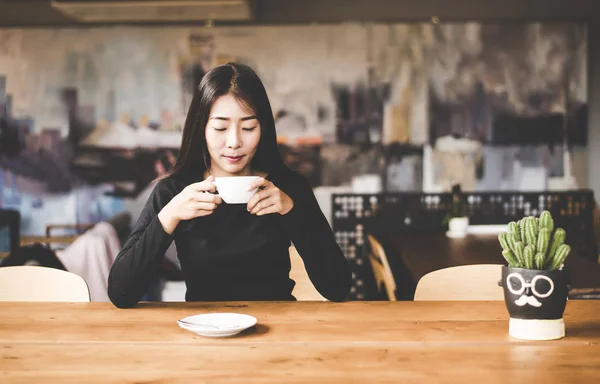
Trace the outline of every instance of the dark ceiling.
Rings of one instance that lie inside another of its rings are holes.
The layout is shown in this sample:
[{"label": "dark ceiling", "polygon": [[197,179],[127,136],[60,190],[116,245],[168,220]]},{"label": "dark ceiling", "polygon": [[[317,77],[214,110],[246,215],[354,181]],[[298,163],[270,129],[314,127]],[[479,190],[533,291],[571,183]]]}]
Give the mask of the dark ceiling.
[{"label": "dark ceiling", "polygon": [[[405,21],[425,21],[436,15],[441,21],[453,21],[476,20],[481,21],[520,20],[571,20],[588,21],[593,19],[600,20],[600,0],[252,0],[255,20],[228,24],[243,24],[264,25],[268,24],[329,23],[353,21],[377,21],[382,22]],[[50,0],[0,0],[0,26],[6,27],[66,26],[84,25],[65,16],[51,7]],[[223,21],[216,24],[223,25]]]}]

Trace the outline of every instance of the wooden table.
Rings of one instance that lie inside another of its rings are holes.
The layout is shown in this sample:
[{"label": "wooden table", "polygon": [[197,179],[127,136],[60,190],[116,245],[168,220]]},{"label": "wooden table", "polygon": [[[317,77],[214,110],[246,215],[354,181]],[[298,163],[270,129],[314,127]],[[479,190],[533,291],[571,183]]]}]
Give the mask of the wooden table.
[{"label": "wooden table", "polygon": [[[395,234],[379,235],[379,239],[389,251],[392,264],[400,262],[401,265],[394,265],[395,271],[405,271],[412,284],[416,284],[423,276],[432,271],[448,267],[472,264],[507,264],[501,254],[501,248],[498,241],[497,235],[468,235],[464,238],[452,239],[441,233],[424,234]],[[573,253],[567,259],[565,264],[570,270],[571,287],[576,289],[595,288],[600,288],[600,265]]]},{"label": "wooden table", "polygon": [[[342,303],[320,302],[161,303],[143,304],[134,309],[120,310],[103,303],[66,304],[62,303],[0,303],[0,382],[86,383],[165,382],[227,383],[250,382],[283,383],[314,382],[408,382],[563,383],[568,382],[587,383],[596,382],[600,376],[600,301],[570,301],[565,314],[567,337],[556,341],[536,342],[513,339],[508,334],[508,314],[502,302],[352,302]],[[258,317],[258,325],[235,337],[219,339],[201,337],[179,328],[174,321],[190,314],[223,311],[245,313]]]}]

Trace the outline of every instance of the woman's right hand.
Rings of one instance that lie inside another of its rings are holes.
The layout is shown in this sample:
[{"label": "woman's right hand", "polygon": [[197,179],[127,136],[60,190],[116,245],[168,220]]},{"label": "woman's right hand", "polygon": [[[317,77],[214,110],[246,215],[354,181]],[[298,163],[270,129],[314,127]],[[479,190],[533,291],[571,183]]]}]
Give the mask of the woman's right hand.
[{"label": "woman's right hand", "polygon": [[222,198],[207,192],[215,192],[214,180],[213,176],[210,176],[202,182],[191,184],[184,188],[180,193],[173,197],[169,203],[159,212],[158,218],[163,228],[167,233],[172,234],[180,221],[187,220],[202,216],[206,216],[212,214],[217,207],[222,202]]}]

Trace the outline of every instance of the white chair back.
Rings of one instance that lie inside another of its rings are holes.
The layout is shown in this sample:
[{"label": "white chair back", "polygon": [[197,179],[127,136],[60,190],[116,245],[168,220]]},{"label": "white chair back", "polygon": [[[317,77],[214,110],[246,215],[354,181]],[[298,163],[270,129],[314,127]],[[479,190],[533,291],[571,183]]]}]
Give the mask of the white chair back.
[{"label": "white chair back", "polygon": [[0,267],[0,301],[57,302],[90,302],[90,297],[89,290],[85,281],[78,275],[65,271],[57,269],[37,266],[9,266],[11,267]]},{"label": "white chair back", "polygon": [[470,265],[451,267],[438,270],[429,273],[421,278],[417,285],[414,298],[415,301],[431,301],[458,300],[473,301],[504,300],[503,289],[497,284],[501,279],[502,269],[502,265],[490,264],[482,264],[480,265]]}]

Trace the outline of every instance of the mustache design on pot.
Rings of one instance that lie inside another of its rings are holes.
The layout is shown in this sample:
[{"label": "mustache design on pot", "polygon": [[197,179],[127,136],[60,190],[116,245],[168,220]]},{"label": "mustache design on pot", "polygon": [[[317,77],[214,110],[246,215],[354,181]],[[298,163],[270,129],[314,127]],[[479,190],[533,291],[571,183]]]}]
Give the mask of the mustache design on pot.
[{"label": "mustache design on pot", "polygon": [[537,297],[533,296],[522,295],[522,296],[514,302],[518,306],[524,306],[528,304],[535,307],[540,307],[543,305],[535,298]]}]

